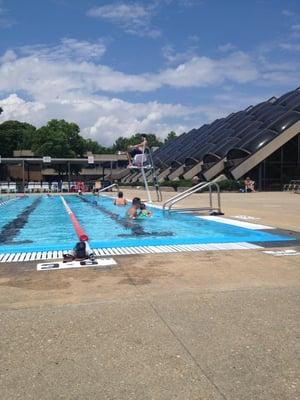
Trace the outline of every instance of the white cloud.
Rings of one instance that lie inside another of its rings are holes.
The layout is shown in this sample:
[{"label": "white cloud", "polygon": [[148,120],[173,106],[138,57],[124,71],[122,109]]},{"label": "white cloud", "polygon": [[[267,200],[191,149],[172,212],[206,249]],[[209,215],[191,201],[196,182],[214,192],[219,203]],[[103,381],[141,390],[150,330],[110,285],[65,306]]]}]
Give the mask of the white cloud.
[{"label": "white cloud", "polygon": [[103,6],[91,8],[87,12],[87,16],[106,20],[117,25],[123,29],[128,33],[140,36],[147,36],[155,38],[160,35],[159,29],[152,27],[151,20],[153,13],[153,7],[146,7],[138,3],[119,3],[117,4],[108,4]]},{"label": "white cloud", "polygon": [[52,46],[40,44],[31,46],[24,46],[20,48],[21,55],[30,56],[34,56],[40,58],[45,58],[49,60],[70,59],[85,60],[97,59],[101,57],[106,52],[106,47],[103,41],[99,39],[95,42],[91,42],[83,40],[79,40],[72,38],[63,38],[58,45],[54,45]]},{"label": "white cloud", "polygon": [[175,2],[177,2],[179,6],[190,7],[199,6],[204,4],[204,1],[200,0],[175,0]]},{"label": "white cloud", "polygon": [[5,110],[5,114],[2,115],[2,119],[19,119],[23,120],[24,117],[27,122],[35,121],[40,112],[44,112],[46,106],[38,102],[26,101],[22,99],[15,94],[11,94],[6,98],[0,101],[1,106]]},{"label": "white cloud", "polygon": [[295,24],[291,26],[291,30],[296,31],[300,31],[300,24]]},{"label": "white cloud", "polygon": [[[219,84],[228,81],[239,83],[244,83],[257,80],[258,74],[258,68],[248,55],[242,52],[231,53],[225,57],[217,59],[196,56],[178,66],[166,69],[156,73],[135,74],[127,74],[114,70],[108,66],[89,61],[68,57],[68,52],[63,53],[62,48],[66,45],[64,41],[62,45],[49,49],[39,45],[32,48],[22,48],[22,53],[31,55],[25,56],[17,56],[12,52],[6,52],[0,65],[0,86],[3,92],[7,93],[22,90],[36,99],[76,96],[79,93],[96,94],[100,92],[124,92],[128,91],[145,92],[153,91],[164,86],[169,86],[178,88],[195,87],[202,87]],[[86,43],[81,47],[82,42],[72,42],[71,51],[73,53],[73,44],[80,44],[80,55],[83,49],[89,51],[94,48],[92,44]],[[69,40],[66,46],[70,47]],[[75,46],[76,53],[79,50]]]},{"label": "white cloud", "polygon": [[[105,47],[101,41],[96,42],[78,41],[74,39],[63,39],[59,45],[50,47],[41,45],[28,47],[22,47],[19,54],[12,50],[7,50],[0,60],[0,86],[2,91],[6,93],[20,91],[24,91],[33,98],[38,99],[63,97],[72,98],[80,94],[98,94],[102,92],[118,93],[131,91],[140,92],[150,92],[166,86],[178,88],[191,88],[229,84],[242,84],[250,82],[259,82],[271,76],[267,73],[276,64],[265,57],[259,57],[240,51],[231,52],[222,57],[216,58],[193,55],[193,48],[189,49],[184,53],[176,53],[172,47],[164,48],[165,57],[175,65],[157,72],[138,74],[126,74],[99,63],[96,59],[104,53]],[[283,63],[276,66],[277,72],[280,70],[284,73],[291,71],[295,74],[299,63],[289,61],[289,70],[283,69]],[[298,43],[280,43],[281,49],[299,51]],[[179,64],[179,60],[188,58]],[[288,72],[285,81],[289,79]]]},{"label": "white cloud", "polygon": [[[223,87],[237,86],[250,82],[264,87],[274,85],[299,85],[299,62],[273,63],[267,57],[259,59],[253,55],[238,51],[232,52],[217,58],[194,56],[177,65],[154,72],[142,74],[126,74],[99,63],[97,59],[105,50],[101,42],[90,42],[64,39],[60,44],[49,48],[45,46],[23,47],[18,50],[7,50],[0,59],[0,92],[2,99],[0,103],[4,110],[0,117],[0,121],[11,119],[19,119],[40,126],[52,118],[61,118],[78,123],[84,135],[98,140],[108,146],[120,135],[129,135],[138,131],[146,131],[155,133],[163,137],[172,129],[179,133],[201,125],[234,110],[234,102],[216,97],[211,103],[195,107],[153,101],[133,103],[111,96],[112,93],[141,92],[152,92],[165,86],[176,88],[199,88],[209,86],[217,87],[221,93]],[[175,52],[171,49],[170,54],[178,57]]]},{"label": "white cloud", "polygon": [[222,52],[230,52],[234,50],[236,50],[236,46],[235,46],[231,43],[226,43],[226,44],[218,46],[218,50]]},{"label": "white cloud", "polygon": [[149,17],[149,13],[143,6],[136,4],[124,4],[119,3],[121,4],[113,5],[114,4],[97,7],[91,9],[87,12],[89,16],[102,18],[111,20],[117,22],[132,22]]},{"label": "white cloud", "polygon": [[[189,118],[197,117],[197,123],[200,125],[213,115],[218,115],[207,108],[187,107],[177,104],[163,104],[158,102],[138,103],[130,103],[120,99],[97,96],[79,96],[73,99],[59,99],[44,101],[26,101],[16,94],[12,94],[1,100],[0,103],[4,110],[0,117],[0,122],[5,120],[14,119],[25,121],[40,126],[51,118],[64,119],[78,123],[84,136],[94,139],[105,145],[111,145],[114,140],[120,136],[128,136],[134,133],[143,131],[156,133],[161,137],[165,137],[170,130],[180,133],[193,127],[195,122],[189,121]],[[185,124],[181,122],[186,118]]]},{"label": "white cloud", "polygon": [[287,17],[292,17],[296,15],[295,12],[292,11],[287,9],[283,9],[285,10],[282,10],[282,15],[283,15]]},{"label": "white cloud", "polygon": [[17,59],[17,54],[12,50],[7,50],[1,58],[0,56],[0,64],[2,63],[11,62]]},{"label": "white cloud", "polygon": [[161,72],[156,78],[161,84],[177,87],[201,87],[219,84],[227,80],[243,83],[256,80],[258,76],[258,72],[256,66],[251,60],[249,56],[242,52],[235,52],[224,58],[218,59],[214,59],[207,57],[194,57],[189,61],[180,65],[175,68],[170,68]]},{"label": "white cloud", "polygon": [[281,49],[293,52],[297,52],[300,51],[300,43],[280,43],[279,46]]},{"label": "white cloud", "polygon": [[196,56],[196,49],[194,46],[189,48],[183,52],[176,52],[173,46],[171,45],[165,45],[162,49],[163,56],[166,60],[168,64],[176,64],[187,61]]}]

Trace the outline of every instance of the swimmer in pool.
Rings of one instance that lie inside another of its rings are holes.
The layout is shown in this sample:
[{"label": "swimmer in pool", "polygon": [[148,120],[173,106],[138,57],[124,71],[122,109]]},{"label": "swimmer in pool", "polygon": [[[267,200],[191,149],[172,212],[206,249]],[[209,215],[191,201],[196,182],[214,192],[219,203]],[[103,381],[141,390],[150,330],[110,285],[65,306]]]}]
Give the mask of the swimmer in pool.
[{"label": "swimmer in pool", "polygon": [[132,206],[128,209],[126,213],[127,217],[127,218],[132,219],[136,219],[138,216],[138,210],[140,210],[141,200],[140,198],[136,197],[132,200]]},{"label": "swimmer in pool", "polygon": [[123,196],[123,192],[121,191],[118,192],[118,196],[114,201],[114,205],[120,206],[124,206],[127,205],[127,201],[126,200]]},{"label": "swimmer in pool", "polygon": [[141,203],[140,206],[140,213],[138,215],[139,218],[151,217],[152,216],[152,212],[147,209],[145,204],[143,203]]}]

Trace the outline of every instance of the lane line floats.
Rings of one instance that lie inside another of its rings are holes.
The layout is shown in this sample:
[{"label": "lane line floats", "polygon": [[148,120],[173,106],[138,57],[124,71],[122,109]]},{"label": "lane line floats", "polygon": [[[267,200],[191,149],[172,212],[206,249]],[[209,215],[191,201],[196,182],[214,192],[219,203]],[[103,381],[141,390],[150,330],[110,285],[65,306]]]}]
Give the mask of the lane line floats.
[{"label": "lane line floats", "polygon": [[66,210],[73,225],[73,227],[80,241],[84,241],[86,242],[88,241],[88,237],[79,224],[74,214],[71,209],[68,205],[65,199],[61,196],[60,197],[62,202]]}]

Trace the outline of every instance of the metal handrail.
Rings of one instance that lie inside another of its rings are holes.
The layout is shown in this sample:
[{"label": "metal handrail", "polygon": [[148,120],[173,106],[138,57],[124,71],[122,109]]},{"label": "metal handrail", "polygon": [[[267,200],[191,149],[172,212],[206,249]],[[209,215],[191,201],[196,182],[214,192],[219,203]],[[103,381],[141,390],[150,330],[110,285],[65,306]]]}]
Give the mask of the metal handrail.
[{"label": "metal handrail", "polygon": [[206,184],[208,182],[201,182],[196,185],[192,187],[189,188],[183,192],[180,193],[172,197],[166,201],[163,205],[163,210],[165,210],[167,206],[167,204],[173,202],[171,201],[178,199],[176,198],[181,198],[182,195],[186,193],[193,192],[197,189],[200,188]]},{"label": "metal handrail", "polygon": [[[221,209],[220,190],[219,186],[215,180],[210,182],[201,182],[193,187],[188,189],[180,194],[173,197],[166,202],[165,202],[163,206],[163,210],[170,211],[174,204],[184,199],[197,192],[202,191],[207,188],[209,189],[209,207],[187,208],[183,208],[179,210],[185,211],[210,210],[210,211],[217,210],[218,213],[221,213]],[[212,194],[212,189],[213,185],[217,190],[217,207],[213,207]]]},{"label": "metal handrail", "polygon": [[114,187],[118,187],[118,184],[116,183],[114,183],[106,187],[99,190],[98,191],[98,196],[100,192],[103,192],[109,189]]}]

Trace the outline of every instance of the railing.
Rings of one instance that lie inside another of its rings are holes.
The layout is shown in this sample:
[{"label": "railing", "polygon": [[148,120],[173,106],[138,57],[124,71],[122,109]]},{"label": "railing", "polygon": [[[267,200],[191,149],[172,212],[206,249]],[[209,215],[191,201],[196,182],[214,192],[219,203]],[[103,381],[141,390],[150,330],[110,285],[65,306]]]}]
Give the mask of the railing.
[{"label": "railing", "polygon": [[103,192],[114,187],[117,187],[118,189],[118,184],[116,183],[114,183],[110,185],[99,190],[98,189],[98,194],[101,192]]},{"label": "railing", "polygon": [[289,184],[285,184],[283,188],[283,191],[287,192],[291,192],[298,193],[300,190],[300,180],[291,180]]},{"label": "railing", "polygon": [[[210,190],[209,191],[209,206],[207,207],[183,208],[180,208],[180,211],[202,211],[207,210],[213,212],[215,211],[218,214],[222,214],[221,208],[220,189],[218,184],[216,181],[220,179],[216,179],[215,181],[208,182],[202,182],[171,198],[165,202],[163,206],[163,210],[167,211],[171,211],[172,207],[177,203],[195,193],[200,192],[206,189]],[[212,196],[213,194],[212,187],[216,187],[217,201],[217,205],[215,208],[213,205],[213,200]]]}]

